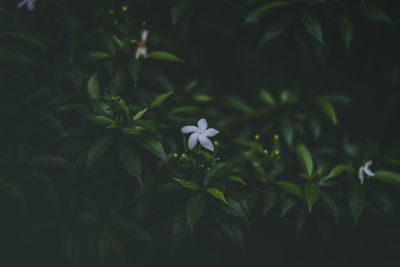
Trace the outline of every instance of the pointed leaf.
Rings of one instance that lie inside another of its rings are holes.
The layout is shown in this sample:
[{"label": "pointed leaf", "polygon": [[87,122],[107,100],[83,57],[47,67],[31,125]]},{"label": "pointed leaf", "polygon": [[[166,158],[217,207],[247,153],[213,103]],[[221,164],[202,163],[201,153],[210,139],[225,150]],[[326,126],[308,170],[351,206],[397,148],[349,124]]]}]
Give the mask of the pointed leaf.
[{"label": "pointed leaf", "polygon": [[61,157],[52,155],[41,155],[31,159],[30,164],[34,166],[65,166],[70,164],[68,161]]},{"label": "pointed leaf", "polygon": [[88,157],[87,161],[86,170],[87,170],[100,158],[101,158],[111,143],[112,139],[112,135],[107,135],[98,139],[93,143],[89,149]]},{"label": "pointed leaf", "polygon": [[99,99],[100,97],[100,90],[99,85],[97,79],[97,73],[96,73],[90,77],[88,84],[88,92],[89,98],[95,99]]},{"label": "pointed leaf", "polygon": [[342,164],[334,167],[328,175],[323,178],[323,180],[327,180],[337,176],[343,173],[344,172],[353,173],[355,172],[352,166],[343,164]]},{"label": "pointed leaf", "polygon": [[349,17],[347,16],[341,16],[339,19],[339,28],[343,39],[346,45],[346,51],[348,52],[350,48],[350,45],[352,37],[353,28],[353,24]]},{"label": "pointed leaf", "polygon": [[400,174],[395,173],[390,171],[383,170],[379,170],[374,173],[376,175],[370,178],[372,178],[375,180],[376,180],[387,183],[392,185],[399,186],[400,186]]},{"label": "pointed leaf", "polygon": [[149,108],[146,108],[142,110],[137,113],[133,118],[134,121],[140,119],[148,109]]},{"label": "pointed leaf", "polygon": [[148,53],[148,58],[164,61],[176,62],[183,63],[184,63],[184,61],[176,56],[170,53],[161,51],[153,51],[155,52]]},{"label": "pointed leaf", "polygon": [[297,185],[293,183],[285,181],[276,181],[275,184],[276,184],[285,191],[291,194],[301,198],[303,199],[304,198],[303,195],[301,188]]},{"label": "pointed leaf", "polygon": [[152,240],[149,234],[146,229],[139,225],[130,221],[122,219],[115,219],[117,220],[113,220],[113,224],[114,228],[123,234],[137,240],[147,241],[152,242]]},{"label": "pointed leaf", "polygon": [[307,182],[304,187],[304,192],[306,201],[308,205],[309,211],[310,213],[312,209],[312,207],[319,197],[320,189],[318,184],[314,182]]},{"label": "pointed leaf", "polygon": [[153,137],[149,137],[151,138],[143,139],[139,144],[147,150],[154,154],[155,156],[159,157],[162,161],[166,162],[166,155],[163,147],[160,141]]},{"label": "pointed leaf", "polygon": [[105,125],[116,124],[116,122],[112,119],[106,116],[102,115],[88,115],[87,118],[88,119],[93,122],[99,124]]},{"label": "pointed leaf", "polygon": [[365,200],[365,188],[358,183],[352,182],[349,186],[348,191],[348,195],[349,207],[356,224],[357,224],[362,213],[364,208]]},{"label": "pointed leaf", "polygon": [[156,97],[156,99],[151,103],[151,107],[153,108],[158,106],[162,104],[168,97],[174,93],[174,91],[170,91],[168,92],[163,94]]},{"label": "pointed leaf", "polygon": [[181,185],[186,188],[193,189],[191,190],[196,190],[200,189],[200,186],[194,182],[188,181],[183,179],[172,177],[172,179],[176,181]]},{"label": "pointed leaf", "polygon": [[290,24],[291,20],[286,17],[283,18],[267,26],[267,28],[261,41],[259,46],[263,45],[264,43],[269,41],[279,36],[287,29]]},{"label": "pointed leaf", "polygon": [[191,233],[193,232],[194,225],[202,215],[204,211],[205,207],[205,198],[203,194],[202,193],[198,193],[191,197],[187,204],[186,209],[186,220],[189,226]]},{"label": "pointed leaf", "polygon": [[9,37],[22,41],[26,43],[37,47],[45,51],[47,50],[45,45],[40,41],[36,38],[30,35],[18,32],[5,32],[7,33],[2,33],[1,32],[0,37]]},{"label": "pointed leaf", "polygon": [[211,194],[211,195],[220,200],[226,204],[230,204],[229,203],[225,198],[224,195],[221,191],[216,188],[208,188],[205,190]]},{"label": "pointed leaf", "polygon": [[313,170],[313,161],[311,155],[309,151],[304,144],[300,142],[301,143],[298,143],[296,150],[298,159],[301,165],[308,176],[309,178],[312,176]]},{"label": "pointed leaf", "polygon": [[391,19],[385,12],[378,8],[370,5],[366,6],[364,6],[361,10],[361,12],[364,16],[372,21],[379,22],[388,23],[394,25],[393,21]]},{"label": "pointed leaf", "polygon": [[187,8],[187,0],[180,0],[175,4],[171,10],[171,15],[172,23],[173,27],[180,19],[184,14]]},{"label": "pointed leaf", "polygon": [[276,191],[271,189],[267,188],[264,192],[265,195],[263,207],[263,215],[264,215],[274,206],[277,201],[277,195]]},{"label": "pointed leaf", "polygon": [[132,176],[136,178],[141,187],[142,185],[143,187],[142,177],[141,179],[142,167],[141,160],[138,154],[138,153],[121,143],[119,143],[117,147],[118,152],[119,156],[125,168]]},{"label": "pointed leaf", "polygon": [[323,36],[322,27],[319,20],[316,16],[313,15],[308,13],[304,13],[303,15],[302,13],[302,22],[307,31],[323,46],[324,46]]},{"label": "pointed leaf", "polygon": [[336,113],[334,107],[331,103],[330,101],[325,98],[319,98],[318,100],[318,104],[320,108],[325,114],[327,116],[331,119],[334,124],[337,124],[338,121],[337,120]]},{"label": "pointed leaf", "polygon": [[111,223],[107,222],[101,226],[98,236],[97,245],[97,250],[100,256],[101,261],[103,261],[105,257],[108,253],[111,247],[112,233],[112,227]]},{"label": "pointed leaf", "polygon": [[233,175],[228,176],[229,179],[236,182],[240,183],[245,186],[247,185],[243,179],[241,177]]},{"label": "pointed leaf", "polygon": [[259,21],[262,17],[266,15],[270,12],[280,8],[285,7],[289,5],[289,3],[285,1],[275,1],[270,3],[269,3],[262,6],[249,14],[246,18],[244,22],[247,23],[255,23]]}]

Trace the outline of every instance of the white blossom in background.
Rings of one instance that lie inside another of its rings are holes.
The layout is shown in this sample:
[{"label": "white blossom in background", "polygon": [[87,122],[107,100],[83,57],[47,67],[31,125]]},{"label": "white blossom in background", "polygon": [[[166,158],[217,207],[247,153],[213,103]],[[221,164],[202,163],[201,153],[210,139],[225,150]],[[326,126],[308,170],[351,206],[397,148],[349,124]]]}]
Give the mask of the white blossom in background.
[{"label": "white blossom in background", "polygon": [[18,8],[20,8],[24,6],[25,5],[27,6],[27,10],[28,9],[31,11],[33,11],[35,7],[35,2],[38,0],[24,0],[18,4],[17,7]]},{"label": "white blossom in background", "polygon": [[368,176],[366,177],[371,177],[375,175],[369,168],[369,167],[372,163],[372,161],[367,161],[364,165],[359,168],[359,178],[361,181],[362,184],[364,180],[364,173]]},{"label": "white blossom in background", "polygon": [[191,134],[188,141],[188,147],[192,150],[196,146],[198,141],[203,147],[211,151],[214,151],[214,146],[209,137],[213,137],[219,133],[219,131],[213,128],[206,128],[208,127],[206,119],[202,118],[198,122],[197,126],[194,126],[190,125],[182,127],[181,131],[185,134]]},{"label": "white blossom in background", "polygon": [[148,57],[147,56],[147,52],[146,41],[148,35],[148,31],[146,30],[145,30],[142,32],[141,41],[137,41],[133,40],[134,43],[135,41],[138,45],[138,47],[136,51],[135,58],[138,60],[141,56],[144,58]]}]

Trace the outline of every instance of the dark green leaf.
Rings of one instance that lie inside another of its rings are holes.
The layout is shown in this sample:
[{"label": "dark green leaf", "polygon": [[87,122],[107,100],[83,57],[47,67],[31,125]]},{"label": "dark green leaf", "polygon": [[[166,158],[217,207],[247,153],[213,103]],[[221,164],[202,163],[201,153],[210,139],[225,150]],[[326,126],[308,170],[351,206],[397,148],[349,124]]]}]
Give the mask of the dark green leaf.
[{"label": "dark green leaf", "polygon": [[262,101],[267,104],[273,107],[276,107],[276,103],[274,99],[270,93],[265,90],[260,90],[260,96]]},{"label": "dark green leaf", "polygon": [[364,16],[372,21],[379,22],[388,23],[394,25],[393,21],[390,18],[385,12],[378,8],[370,5],[366,6],[364,6],[361,10],[361,12]]},{"label": "dark green leaf", "polygon": [[147,230],[140,226],[130,221],[122,219],[117,219],[113,221],[113,224],[114,228],[125,235],[137,240],[147,241],[152,242],[152,240]]},{"label": "dark green leaf", "polygon": [[149,108],[146,108],[138,112],[134,115],[133,120],[137,120],[141,118],[148,109]]},{"label": "dark green leaf", "polygon": [[142,167],[141,160],[137,152],[130,149],[128,147],[121,143],[119,143],[117,147],[118,153],[121,160],[127,171],[134,177],[135,177],[140,185],[143,186],[142,177],[141,179]]},{"label": "dark green leaf", "polygon": [[265,198],[264,197],[263,211],[263,215],[264,215],[274,206],[277,201],[277,195],[276,191],[268,188],[264,190]]},{"label": "dark green leaf", "polygon": [[204,187],[205,185],[206,187],[211,180],[215,180],[217,178],[222,174],[224,169],[227,165],[227,163],[223,162],[219,163],[218,163],[215,165],[206,173],[203,183]]},{"label": "dark green leaf", "polygon": [[66,227],[61,231],[60,236],[61,249],[64,254],[66,258],[66,259],[70,259],[72,254],[74,242],[74,235],[70,227]]},{"label": "dark green leaf", "polygon": [[298,159],[301,165],[308,176],[309,178],[312,176],[313,170],[313,161],[310,153],[304,144],[300,142],[301,143],[298,143],[296,150]]},{"label": "dark green leaf", "polygon": [[99,99],[100,97],[100,90],[99,85],[97,79],[97,73],[96,73],[90,77],[88,84],[88,92],[89,98],[94,99]]},{"label": "dark green leaf", "polygon": [[343,172],[354,173],[354,169],[349,165],[342,164],[334,167],[328,175],[323,178],[323,180],[327,180],[337,176],[343,173]]},{"label": "dark green leaf", "polygon": [[174,180],[184,187],[187,188],[194,190],[200,189],[200,186],[194,182],[188,181],[183,179],[172,177],[173,181]]},{"label": "dark green leaf", "polygon": [[297,185],[293,183],[285,181],[276,181],[275,183],[281,188],[285,191],[291,194],[301,198],[303,199],[304,198],[303,196],[302,189]]},{"label": "dark green leaf", "polygon": [[354,219],[356,224],[357,224],[362,213],[364,208],[365,200],[365,190],[363,186],[362,186],[358,183],[353,182],[349,184],[348,193],[348,198],[350,211]]},{"label": "dark green leaf", "polygon": [[309,211],[310,213],[312,209],[312,207],[319,197],[320,189],[318,184],[314,182],[307,182],[304,187],[304,192],[306,201],[308,205]]},{"label": "dark green leaf", "polygon": [[307,31],[323,46],[324,46],[323,35],[322,28],[319,19],[315,16],[311,14],[305,13],[303,14],[302,15],[302,22]]},{"label": "dark green leaf", "polygon": [[46,50],[46,46],[40,41],[36,38],[30,35],[22,33],[16,32],[5,32],[7,33],[2,33],[1,32],[0,37],[9,37],[22,41],[26,43],[37,47],[45,51]]},{"label": "dark green leaf", "polygon": [[163,161],[166,162],[166,155],[163,147],[161,143],[156,138],[152,137],[142,140],[139,144],[147,150],[149,151],[158,157]]},{"label": "dark green leaf", "polygon": [[280,217],[283,217],[289,211],[293,208],[296,203],[296,200],[292,197],[291,197],[286,194],[285,193],[282,197],[282,209]]},{"label": "dark green leaf", "polygon": [[89,149],[88,157],[87,161],[86,170],[87,170],[100,158],[101,158],[111,143],[112,139],[112,135],[107,135],[98,139],[93,143]]},{"label": "dark green leaf", "polygon": [[275,1],[264,5],[252,12],[246,17],[245,22],[246,23],[254,23],[258,22],[261,18],[270,12],[280,8],[285,7],[289,5],[289,3],[285,1]]},{"label": "dark green leaf", "polygon": [[229,179],[236,182],[240,183],[245,186],[246,186],[246,183],[245,182],[241,177],[233,175],[229,175],[231,176],[228,176],[228,180]]},{"label": "dark green leaf", "polygon": [[108,253],[111,247],[112,235],[112,224],[108,222],[105,222],[101,227],[98,235],[97,246],[97,250],[100,256],[100,260],[103,261],[105,257]]},{"label": "dark green leaf", "polygon": [[171,15],[172,23],[173,27],[180,19],[184,14],[187,8],[187,0],[180,0],[175,4],[171,10]]},{"label": "dark green leaf", "polygon": [[116,124],[116,122],[112,119],[106,116],[102,115],[88,115],[87,118],[88,119],[93,122],[99,124],[105,125]]},{"label": "dark green leaf", "polygon": [[289,118],[290,117],[286,115],[282,117],[281,126],[283,135],[285,139],[285,140],[289,146],[292,144],[293,140],[294,130],[291,122]]},{"label": "dark green leaf", "polygon": [[216,188],[208,188],[205,190],[211,194],[211,195],[220,200],[226,204],[230,205],[229,204],[229,203],[225,198],[224,194],[219,190]]},{"label": "dark green leaf", "polygon": [[177,62],[184,63],[184,61],[176,56],[170,53],[161,51],[153,51],[155,52],[148,53],[148,58],[164,61]]},{"label": "dark green leaf", "polygon": [[337,221],[339,217],[339,210],[333,199],[330,196],[330,195],[325,192],[321,191],[320,194],[321,199],[323,200],[322,203],[326,208],[328,208],[332,215],[335,219]]},{"label": "dark green leaf", "polygon": [[339,28],[343,39],[346,45],[346,51],[348,52],[350,48],[350,45],[352,37],[353,28],[353,24],[349,17],[347,16],[341,16],[339,19]]},{"label": "dark green leaf", "polygon": [[163,94],[156,97],[156,99],[151,103],[151,107],[153,108],[158,106],[162,104],[168,97],[174,93],[174,91],[170,91],[168,92]]},{"label": "dark green leaf", "polygon": [[130,60],[128,64],[128,69],[131,76],[134,80],[134,85],[136,88],[139,79],[140,65],[140,61],[138,60]]},{"label": "dark green leaf", "polygon": [[390,171],[382,170],[375,172],[375,176],[371,177],[372,178],[379,181],[393,185],[398,186],[400,186],[400,174],[395,173]]},{"label": "dark green leaf", "polygon": [[194,225],[202,215],[204,211],[205,207],[205,198],[203,194],[202,193],[198,193],[191,197],[187,204],[186,209],[186,220],[189,226],[191,232],[193,232]]},{"label": "dark green leaf", "polygon": [[287,29],[290,24],[291,20],[286,17],[283,18],[268,25],[267,24],[267,29],[265,30],[264,35],[260,43],[260,46],[269,41],[279,36]]},{"label": "dark green leaf", "polygon": [[92,52],[88,55],[92,58],[97,59],[107,59],[111,58],[111,55],[105,52]]},{"label": "dark green leaf", "polygon": [[327,116],[331,119],[334,124],[337,124],[338,121],[337,120],[336,113],[334,107],[331,103],[330,101],[325,98],[319,98],[318,100],[318,104],[320,108],[325,114]]},{"label": "dark green leaf", "polygon": [[34,166],[65,166],[70,164],[68,161],[61,157],[52,155],[41,155],[34,158],[30,161],[30,164]]}]

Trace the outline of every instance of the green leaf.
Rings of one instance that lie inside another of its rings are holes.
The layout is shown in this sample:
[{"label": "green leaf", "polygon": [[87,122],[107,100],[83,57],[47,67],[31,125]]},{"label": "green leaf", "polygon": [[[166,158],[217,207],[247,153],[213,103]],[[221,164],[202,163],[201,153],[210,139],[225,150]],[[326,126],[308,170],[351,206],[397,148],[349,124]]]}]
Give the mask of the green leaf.
[{"label": "green leaf", "polygon": [[314,182],[307,182],[304,187],[304,192],[306,201],[308,205],[309,211],[310,213],[312,209],[313,204],[314,205],[318,198],[320,193],[320,189],[318,184]]},{"label": "green leaf", "polygon": [[53,114],[46,111],[34,111],[34,115],[36,119],[49,128],[54,130],[60,134],[61,134],[64,132],[64,128],[59,118],[57,117]]},{"label": "green leaf", "polygon": [[175,246],[181,241],[182,241],[184,237],[188,234],[189,230],[188,224],[186,223],[185,216],[178,214],[175,218],[173,224],[172,222],[171,232],[172,246],[171,250],[172,252]]},{"label": "green leaf", "polygon": [[394,25],[394,23],[391,19],[385,12],[378,8],[370,5],[366,6],[365,6],[361,9],[361,13],[367,18],[372,21],[379,22],[388,23]]},{"label": "green leaf", "polygon": [[99,99],[100,97],[100,90],[99,85],[97,79],[97,73],[96,73],[90,77],[88,84],[88,92],[89,98],[94,99]]},{"label": "green leaf", "polygon": [[112,139],[112,135],[107,135],[98,139],[93,143],[89,149],[88,157],[87,161],[86,170],[87,170],[100,158],[101,158],[111,143]]},{"label": "green leaf", "polygon": [[133,223],[130,221],[122,219],[115,219],[117,220],[113,220],[113,224],[114,228],[125,235],[137,240],[147,241],[152,242],[152,240],[147,230],[137,224]]},{"label": "green leaf", "polygon": [[153,51],[155,52],[148,53],[148,58],[164,61],[176,62],[183,63],[184,63],[184,61],[176,56],[170,53],[161,51]]},{"label": "green leaf", "polygon": [[202,193],[198,193],[191,197],[187,204],[186,209],[186,220],[189,226],[191,233],[193,232],[194,225],[202,215],[204,211],[205,207],[205,198],[203,194]]},{"label": "green leaf", "polygon": [[136,126],[132,128],[123,127],[121,128],[121,132],[125,134],[133,134],[137,135],[145,130],[145,128],[141,126]]},{"label": "green leaf", "polygon": [[276,107],[276,103],[274,99],[270,93],[265,90],[260,90],[259,93],[260,91],[260,96],[262,101],[267,104],[273,107]]},{"label": "green leaf", "polygon": [[343,172],[354,173],[354,171],[353,167],[349,165],[342,164],[334,167],[328,175],[323,178],[323,180],[327,180],[337,176],[343,173]]},{"label": "green leaf", "polygon": [[37,47],[45,51],[47,50],[45,45],[40,41],[36,38],[30,35],[22,33],[16,32],[5,32],[7,33],[2,33],[1,32],[0,37],[9,37],[22,41],[26,43]]},{"label": "green leaf", "polygon": [[282,204],[282,209],[280,217],[282,218],[283,216],[287,214],[287,212],[291,210],[294,206],[296,204],[296,200],[293,198],[285,194],[282,197],[282,201],[281,206]]},{"label": "green leaf", "polygon": [[315,16],[311,14],[307,13],[303,13],[302,16],[302,22],[307,31],[323,46],[324,46],[323,35],[322,28],[319,19]]},{"label": "green leaf", "polygon": [[156,99],[151,103],[151,107],[153,108],[158,106],[162,104],[168,97],[174,93],[174,91],[170,91],[168,92],[163,94],[156,97]]},{"label": "green leaf", "polygon": [[320,198],[321,196],[323,206],[325,206],[330,211],[332,215],[335,219],[337,221],[339,217],[339,209],[332,198],[325,192],[321,191],[320,194]]},{"label": "green leaf", "polygon": [[282,117],[281,126],[283,135],[288,145],[291,146],[291,145],[293,141],[294,130],[291,122],[288,115],[286,115]]},{"label": "green leaf", "polygon": [[398,186],[400,186],[400,174],[395,173],[390,171],[383,170],[379,170],[374,173],[376,175],[370,178],[372,178],[379,181],[393,185]]},{"label": "green leaf", "polygon": [[236,223],[233,223],[227,220],[223,222],[219,220],[219,224],[223,232],[230,238],[239,246],[241,247],[243,253],[246,254],[246,248],[244,242],[244,232],[241,226]]},{"label": "green leaf", "polygon": [[125,99],[120,98],[119,101],[119,106],[120,108],[129,119],[130,116],[130,112],[129,108],[124,100]]},{"label": "green leaf", "polygon": [[241,200],[235,200],[231,198],[228,198],[229,205],[224,205],[220,207],[222,210],[228,214],[232,215],[241,219],[245,221],[247,225],[249,225],[249,221],[247,217],[247,208],[244,204],[248,205],[245,203],[247,202],[238,202]]},{"label": "green leaf", "polygon": [[208,188],[205,190],[211,194],[211,195],[220,200],[226,204],[230,205],[229,204],[229,202],[225,199],[224,195],[221,191],[216,188]]},{"label": "green leaf", "polygon": [[203,183],[204,186],[207,186],[210,181],[215,179],[219,177],[222,173],[223,169],[228,165],[224,162],[220,162],[222,163],[218,163],[215,165],[206,173]]},{"label": "green leaf", "polygon": [[101,227],[98,235],[97,244],[97,250],[100,256],[100,260],[103,261],[105,257],[108,253],[111,247],[112,235],[112,224],[109,222],[105,222]]},{"label": "green leaf", "polygon": [[24,195],[22,191],[16,186],[14,184],[8,183],[5,181],[1,179],[0,180],[0,192],[2,192],[11,197],[22,199],[24,198]]},{"label": "green leaf", "polygon": [[128,64],[128,69],[131,76],[134,80],[134,85],[136,88],[139,79],[140,67],[140,61],[138,60],[130,60]]},{"label": "green leaf", "polygon": [[65,227],[60,233],[60,237],[61,249],[64,254],[66,258],[66,259],[70,259],[72,254],[74,241],[74,235],[70,227]]},{"label": "green leaf", "polygon": [[142,178],[141,177],[142,169],[142,165],[141,160],[138,154],[134,151],[123,144],[119,143],[117,147],[119,157],[124,165],[126,170],[134,177],[135,177],[140,185],[141,186],[143,186]]},{"label": "green leaf", "polygon": [[318,100],[318,104],[323,113],[331,119],[334,124],[337,124],[338,121],[337,120],[336,113],[334,107],[331,103],[330,101],[325,98],[319,98]]},{"label": "green leaf", "polygon": [[172,25],[174,26],[180,19],[184,14],[187,8],[187,0],[183,0],[179,1],[172,7],[171,12]]},{"label": "green leaf", "polygon": [[146,108],[138,112],[137,113],[133,118],[133,120],[137,120],[141,118],[148,109],[149,108]]},{"label": "green leaf", "polygon": [[162,161],[166,162],[166,155],[163,147],[161,143],[156,138],[152,137],[145,139],[140,142],[139,144],[147,150],[154,154],[155,156],[159,157]]},{"label": "green leaf", "polygon": [[268,25],[267,24],[267,29],[265,31],[262,39],[259,45],[260,46],[261,46],[265,43],[279,36],[287,29],[290,24],[291,20],[286,17],[285,17]]},{"label": "green leaf", "polygon": [[350,45],[352,37],[353,28],[353,24],[349,17],[347,16],[340,16],[339,19],[338,24],[339,22],[339,28],[343,39],[346,45],[346,51],[348,52],[350,48]]},{"label": "green leaf", "polygon": [[101,115],[109,116],[110,118],[113,114],[113,111],[111,106],[107,103],[98,99],[90,99],[90,102],[92,106],[96,112],[97,113]]},{"label": "green leaf", "polygon": [[297,185],[293,183],[285,181],[276,181],[275,184],[276,184],[285,191],[291,194],[301,198],[304,199],[302,189]]},{"label": "green leaf", "polygon": [[86,114],[90,112],[90,110],[89,106],[81,103],[69,103],[67,104],[66,104],[57,109],[57,111],[74,111],[82,114]]},{"label": "green leaf", "polygon": [[193,182],[178,178],[174,177],[171,178],[174,180],[184,187],[187,188],[194,190],[196,190],[200,189],[200,187],[197,183]]},{"label": "green leaf", "polygon": [[70,164],[68,161],[61,157],[52,155],[41,155],[32,159],[30,162],[31,165],[39,167],[40,166],[49,166],[53,167],[58,166],[65,166]]},{"label": "green leaf", "polygon": [[107,59],[111,58],[111,55],[105,52],[90,52],[89,56],[92,58],[97,59]]},{"label": "green leaf", "polygon": [[356,224],[357,224],[364,208],[365,202],[365,188],[358,183],[353,182],[349,184],[348,191],[348,198],[350,211],[354,219]]},{"label": "green leaf", "polygon": [[277,200],[277,195],[276,191],[269,188],[268,188],[264,190],[264,192],[265,196],[263,206],[263,215],[264,215],[269,212],[271,208],[276,204]]},{"label": "green leaf", "polygon": [[231,176],[228,176],[228,180],[229,179],[236,182],[240,183],[245,186],[247,185],[243,179],[241,177],[233,175],[229,175]]},{"label": "green leaf", "polygon": [[289,5],[289,3],[285,1],[276,1],[269,3],[262,6],[249,14],[246,18],[244,22],[247,23],[254,23],[258,22],[261,18],[270,12],[274,10],[279,9],[283,7],[285,7]]},{"label": "green leaf", "polygon": [[116,122],[112,119],[106,116],[102,115],[88,115],[87,118],[88,119],[93,122],[99,124],[105,125],[116,124]]},{"label": "green leaf", "polygon": [[310,178],[311,178],[313,171],[313,161],[311,155],[309,151],[303,143],[299,142],[296,149],[298,159],[301,165],[308,176]]}]

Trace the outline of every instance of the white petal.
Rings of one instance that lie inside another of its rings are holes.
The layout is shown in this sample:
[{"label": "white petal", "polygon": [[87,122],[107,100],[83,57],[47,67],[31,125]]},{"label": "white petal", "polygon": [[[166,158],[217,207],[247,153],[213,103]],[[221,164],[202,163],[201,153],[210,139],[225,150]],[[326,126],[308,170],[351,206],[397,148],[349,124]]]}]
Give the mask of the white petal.
[{"label": "white petal", "polygon": [[211,128],[207,129],[204,133],[207,137],[212,137],[218,134],[219,132],[219,131],[213,128]]},{"label": "white petal", "polygon": [[201,131],[205,131],[207,128],[208,127],[207,122],[204,118],[200,119],[198,122],[198,126],[200,130]]},{"label": "white petal", "polygon": [[359,179],[362,180],[363,178],[363,171],[364,167],[360,167],[359,170]]},{"label": "white petal", "polygon": [[189,149],[193,149],[196,145],[199,138],[199,134],[197,133],[192,133],[189,138],[188,143],[188,145]]},{"label": "white petal", "polygon": [[26,2],[29,0],[23,0],[25,1],[21,1],[17,6],[17,8],[19,8],[28,3]]},{"label": "white petal", "polygon": [[368,168],[364,168],[364,172],[369,176],[374,176],[375,174],[371,172]]},{"label": "white petal", "polygon": [[207,149],[211,151],[214,151],[214,147],[210,139],[205,136],[206,135],[200,135],[199,137],[199,141],[202,146]]},{"label": "white petal", "polygon": [[145,29],[142,33],[142,41],[146,41],[148,35],[148,31],[146,30]]},{"label": "white petal", "polygon": [[141,54],[141,47],[138,47],[136,51],[135,58],[138,60]]},{"label": "white petal", "polygon": [[181,128],[181,132],[185,134],[191,133],[198,132],[200,131],[198,127],[189,125],[187,126],[185,126]]},{"label": "white petal", "polygon": [[30,1],[29,3],[28,1],[27,8],[31,11],[33,11],[35,7],[34,1]]},{"label": "white petal", "polygon": [[372,161],[367,161],[364,166],[365,169],[369,168],[369,167],[372,163]]},{"label": "white petal", "polygon": [[147,58],[147,48],[146,47],[142,47],[141,52],[140,54],[145,58]]}]

